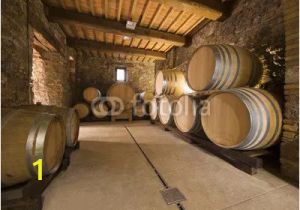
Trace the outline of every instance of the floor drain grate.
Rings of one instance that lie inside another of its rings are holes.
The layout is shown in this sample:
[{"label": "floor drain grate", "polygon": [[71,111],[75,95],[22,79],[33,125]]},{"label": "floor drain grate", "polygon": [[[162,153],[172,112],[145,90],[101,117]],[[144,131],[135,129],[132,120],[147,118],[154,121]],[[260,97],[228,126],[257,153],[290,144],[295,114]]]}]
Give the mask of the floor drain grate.
[{"label": "floor drain grate", "polygon": [[178,202],[184,201],[186,200],[185,196],[176,188],[167,188],[169,189],[161,190],[161,192],[162,196],[168,205],[175,204],[180,203]]}]

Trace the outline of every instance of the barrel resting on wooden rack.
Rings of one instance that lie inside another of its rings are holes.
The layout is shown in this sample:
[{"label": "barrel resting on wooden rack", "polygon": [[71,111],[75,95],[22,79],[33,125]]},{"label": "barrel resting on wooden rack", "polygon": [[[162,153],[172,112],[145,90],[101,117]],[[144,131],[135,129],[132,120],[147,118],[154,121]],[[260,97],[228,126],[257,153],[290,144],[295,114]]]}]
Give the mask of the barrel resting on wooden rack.
[{"label": "barrel resting on wooden rack", "polygon": [[158,100],[157,98],[153,98],[149,104],[149,113],[151,120],[155,121],[156,120],[158,119],[158,108],[159,108],[158,104]]},{"label": "barrel resting on wooden rack", "polygon": [[91,87],[87,87],[89,88],[84,89],[83,93],[83,97],[86,102],[90,103],[97,98],[100,98],[101,97],[101,93],[100,90],[96,89],[98,88]]},{"label": "barrel resting on wooden rack", "polygon": [[146,116],[148,115],[147,104],[136,104],[133,108],[133,112],[134,116],[141,118]]},{"label": "barrel resting on wooden rack", "polygon": [[176,98],[169,96],[163,96],[159,98],[159,104],[158,113],[160,122],[164,125],[173,126],[174,124],[174,119],[173,114],[176,101]]},{"label": "barrel resting on wooden rack", "polygon": [[173,116],[174,114],[174,121],[176,126],[181,132],[185,133],[189,133],[198,134],[202,131],[201,118],[200,116],[201,112],[202,105],[200,97],[196,97],[188,95],[182,95],[178,100],[175,105],[174,111]]},{"label": "barrel resting on wooden rack", "polygon": [[1,124],[2,137],[1,144],[2,148],[1,169],[2,182],[3,186],[10,186],[24,182],[37,177],[37,167],[33,167],[33,163],[39,159],[42,159],[43,169],[43,176],[54,173],[59,167],[63,157],[65,146],[65,141],[66,137],[64,124],[61,118],[57,115],[50,114],[27,110],[17,109],[10,109],[2,108],[2,126]]},{"label": "barrel resting on wooden rack", "polygon": [[278,102],[270,93],[264,90],[249,88],[239,88],[230,90],[222,91],[215,93],[208,98],[208,103],[210,107],[210,115],[201,115],[201,120],[205,133],[211,141],[220,146],[226,148],[231,148],[243,150],[261,149],[269,147],[276,143],[281,132],[282,120],[282,113]]},{"label": "barrel resting on wooden rack", "polygon": [[157,73],[155,81],[155,89],[156,95],[169,95],[173,96],[178,97],[184,94],[185,93],[189,93],[192,91],[191,90],[188,86],[186,81],[184,72],[180,70],[162,70]]},{"label": "barrel resting on wooden rack", "polygon": [[73,107],[76,111],[78,114],[79,119],[83,119],[87,117],[88,115],[89,117],[90,111],[90,105],[86,103],[82,102],[84,103],[78,103],[73,106]]},{"label": "barrel resting on wooden rack", "polygon": [[136,94],[135,99],[137,103],[147,103],[151,101],[154,97],[154,95],[152,91],[143,91],[145,92],[138,93]]},{"label": "barrel resting on wooden rack", "polygon": [[73,147],[77,142],[78,141],[79,127],[80,122],[79,119],[78,114],[74,108],[62,107],[51,106],[45,105],[41,105],[37,104],[39,105],[25,105],[18,108],[29,110],[44,112],[52,114],[57,114],[61,116],[64,122],[66,130],[67,141],[66,142],[67,146]]},{"label": "barrel resting on wooden rack", "polygon": [[261,77],[262,71],[262,65],[258,58],[247,50],[239,47],[228,45],[205,45],[197,49],[192,56],[188,63],[188,66],[186,74],[186,78],[190,88],[196,91],[200,91],[214,89],[224,89],[248,86],[255,86]]},{"label": "barrel resting on wooden rack", "polygon": [[109,106],[107,101],[101,101],[100,97],[99,100],[93,101],[91,104],[91,111],[96,118],[101,119],[107,117],[109,114]]},{"label": "barrel resting on wooden rack", "polygon": [[108,89],[107,94],[108,97],[115,97],[120,99],[123,103],[125,110],[130,109],[132,108],[135,94],[135,92],[134,90],[129,83],[115,83]]}]

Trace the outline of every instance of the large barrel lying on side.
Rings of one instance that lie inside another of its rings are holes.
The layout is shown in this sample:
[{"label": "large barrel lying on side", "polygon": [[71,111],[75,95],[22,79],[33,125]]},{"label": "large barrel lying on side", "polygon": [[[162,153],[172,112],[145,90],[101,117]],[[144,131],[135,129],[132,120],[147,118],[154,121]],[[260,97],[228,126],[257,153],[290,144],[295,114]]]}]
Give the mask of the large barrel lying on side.
[{"label": "large barrel lying on side", "polygon": [[253,86],[256,84],[262,73],[261,68],[261,64],[258,58],[256,57],[247,50],[235,46],[225,45],[206,45],[197,49],[192,56],[188,63],[187,73],[186,78],[189,85],[193,90],[198,91],[213,89],[224,89],[247,86]]},{"label": "large barrel lying on side", "polygon": [[158,113],[160,121],[163,125],[173,126],[174,125],[174,121],[173,114],[176,101],[177,100],[173,97],[168,96],[164,96],[159,99],[159,104]]},{"label": "large barrel lying on side", "polygon": [[155,89],[156,95],[163,95],[161,94],[168,95],[178,97],[184,94],[185,93],[189,93],[192,91],[191,90],[188,86],[185,77],[184,72],[180,70],[162,70],[164,71],[159,71],[156,76],[155,85]]},{"label": "large barrel lying on side", "polygon": [[91,104],[91,110],[94,116],[99,119],[105,118],[109,113],[109,109],[107,103],[103,102],[100,100],[96,101],[93,101]]},{"label": "large barrel lying on side", "polygon": [[210,114],[201,116],[202,125],[205,132],[209,139],[219,146],[226,148],[233,148],[243,150],[248,150],[266,148],[274,144],[278,139],[281,132],[282,116],[281,110],[279,104],[271,94],[263,90],[251,88],[241,88],[239,89],[235,89],[223,91],[213,94],[208,98],[208,102],[210,105]]},{"label": "large barrel lying on side", "polygon": [[134,110],[133,111],[134,116],[141,118],[146,116],[147,114],[148,116],[146,104],[138,104],[134,106]]},{"label": "large barrel lying on side", "polygon": [[79,119],[83,119],[87,117],[90,113],[90,106],[88,104],[84,103],[78,103],[73,106],[73,107],[76,111],[78,114]]},{"label": "large barrel lying on side", "polygon": [[145,92],[137,93],[136,96],[136,101],[138,102],[147,103],[151,101],[154,97],[154,95],[152,91],[143,91]]},{"label": "large barrel lying on side", "polygon": [[84,89],[83,94],[83,98],[84,98],[86,102],[91,103],[94,99],[99,98],[101,97],[101,93],[100,90],[96,89],[98,88],[91,87],[87,87],[89,88]]},{"label": "large barrel lying on side", "polygon": [[12,109],[8,109],[2,108],[2,125],[1,129],[2,133],[1,146],[2,146],[1,163],[1,169],[2,182],[4,186],[10,186],[27,181],[33,178],[36,179],[37,175],[36,167],[33,166],[33,162],[37,161],[38,159],[42,159],[43,169],[43,175],[47,175],[55,172],[60,165],[64,153],[66,136],[65,135],[65,131],[64,124],[61,118],[51,114],[19,109],[18,110]]},{"label": "large barrel lying on side", "polygon": [[156,95],[160,95],[164,93],[166,88],[166,84],[164,76],[163,71],[159,71],[156,75],[155,82],[155,93]]},{"label": "large barrel lying on side", "polygon": [[[120,99],[123,103],[123,106],[125,110],[131,109],[133,105],[134,97],[135,93],[132,87],[127,83],[115,83],[109,88],[107,92],[107,96],[111,97],[115,97]],[[114,111],[114,108],[113,109]]]},{"label": "large barrel lying on side", "polygon": [[174,114],[174,121],[176,126],[181,132],[186,133],[191,133],[198,134],[202,131],[201,118],[200,116],[201,102],[200,98],[197,98],[192,96],[186,95],[182,95],[178,100],[175,105],[174,111],[173,116]]},{"label": "large barrel lying on side", "polygon": [[157,98],[153,98],[149,104],[149,114],[152,121],[157,120],[158,116],[158,105]]},{"label": "large barrel lying on side", "polygon": [[79,120],[78,114],[75,109],[71,108],[63,107],[49,106],[45,105],[41,105],[37,104],[39,105],[29,105],[21,106],[23,109],[36,111],[45,112],[52,114],[57,114],[61,116],[63,120],[65,125],[67,141],[66,142],[67,146],[73,147],[77,143],[78,139],[80,121]]}]

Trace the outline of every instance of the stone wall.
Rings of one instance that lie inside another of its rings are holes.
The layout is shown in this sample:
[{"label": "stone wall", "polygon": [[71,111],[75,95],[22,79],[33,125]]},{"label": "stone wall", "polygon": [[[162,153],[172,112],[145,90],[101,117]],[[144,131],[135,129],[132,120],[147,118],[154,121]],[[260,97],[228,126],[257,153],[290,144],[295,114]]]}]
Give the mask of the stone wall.
[{"label": "stone wall", "polygon": [[155,64],[153,63],[134,62],[126,60],[122,60],[104,59],[97,57],[93,57],[83,54],[78,54],[76,62],[77,86],[77,101],[82,100],[82,93],[85,88],[91,86],[98,88],[105,95],[110,86],[115,83],[115,69],[119,67],[126,68],[128,72],[128,81],[132,86],[136,92],[149,91],[153,91],[154,89]]},{"label": "stone wall", "polygon": [[29,85],[30,75],[30,60],[28,36],[27,19],[27,5],[25,0],[17,0],[13,1],[9,0],[3,0],[1,3],[1,31],[1,69],[1,85],[2,91],[1,95],[2,99],[2,106],[10,106],[30,103]]},{"label": "stone wall", "polygon": [[[2,104],[6,106],[13,106],[23,104],[30,104],[38,101],[44,104],[48,104],[61,106],[66,105],[70,105],[71,98],[70,77],[70,72],[67,68],[68,56],[66,44],[66,36],[57,24],[49,23],[45,15],[43,3],[39,0],[13,0],[15,1],[4,0],[2,3],[2,61],[1,81],[2,89]],[[36,51],[33,57],[33,48],[40,50],[38,57]]]},{"label": "stone wall", "polygon": [[299,166],[299,96],[299,27],[299,17],[298,0],[283,0],[284,10],[285,36],[286,43],[285,58],[286,63],[285,68],[285,82],[284,91],[285,105],[284,112],[283,133],[281,147],[281,159],[280,157],[282,172],[286,175],[294,179],[298,180]]},{"label": "stone wall", "polygon": [[32,76],[32,83],[33,103],[41,102],[43,104],[61,106],[71,105],[71,91],[69,82],[70,78],[70,73],[67,68],[65,60],[59,53],[43,51],[43,50],[38,51],[34,49],[33,57]]},{"label": "stone wall", "polygon": [[31,79],[32,87],[32,103],[40,102],[47,105],[66,106],[71,105],[72,95],[70,86],[71,86],[70,77],[71,73],[68,67],[68,49],[66,45],[66,37],[64,33],[58,25],[53,23],[49,23],[44,12],[44,7],[41,1],[34,0],[30,0],[30,10],[32,18],[38,18],[38,23],[37,20],[33,26],[33,30],[35,33],[35,24],[39,28],[43,28],[56,46],[56,49],[52,49],[52,46],[48,47],[49,43],[44,38],[40,38],[38,28],[37,31],[38,35],[34,34],[33,47],[34,49],[33,58]]}]

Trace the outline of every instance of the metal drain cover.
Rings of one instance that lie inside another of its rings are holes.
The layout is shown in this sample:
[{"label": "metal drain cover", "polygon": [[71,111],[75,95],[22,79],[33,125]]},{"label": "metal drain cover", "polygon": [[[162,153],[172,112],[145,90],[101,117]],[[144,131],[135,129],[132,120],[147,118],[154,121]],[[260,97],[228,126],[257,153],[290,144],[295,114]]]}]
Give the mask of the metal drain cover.
[{"label": "metal drain cover", "polygon": [[169,189],[162,190],[160,191],[165,201],[168,205],[175,204],[180,203],[178,202],[184,201],[186,200],[185,196],[176,188],[167,188]]}]

